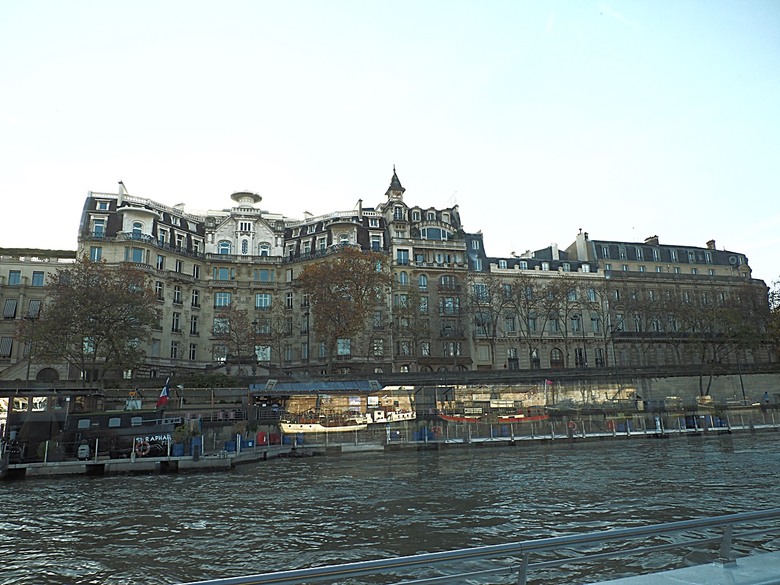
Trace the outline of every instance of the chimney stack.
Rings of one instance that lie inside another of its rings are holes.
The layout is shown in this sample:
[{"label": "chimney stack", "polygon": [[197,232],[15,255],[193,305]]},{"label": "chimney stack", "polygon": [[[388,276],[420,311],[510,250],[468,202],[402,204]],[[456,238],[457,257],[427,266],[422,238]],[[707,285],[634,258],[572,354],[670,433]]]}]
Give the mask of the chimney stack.
[{"label": "chimney stack", "polygon": [[706,242],[707,249],[714,250],[716,249],[716,241],[713,239],[712,239]]}]

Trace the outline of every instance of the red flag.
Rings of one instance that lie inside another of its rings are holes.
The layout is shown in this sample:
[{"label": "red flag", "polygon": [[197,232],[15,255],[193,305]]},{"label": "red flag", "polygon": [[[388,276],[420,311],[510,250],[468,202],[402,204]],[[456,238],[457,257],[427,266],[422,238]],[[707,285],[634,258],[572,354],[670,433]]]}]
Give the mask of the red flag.
[{"label": "red flag", "polygon": [[165,406],[168,402],[169,398],[170,382],[170,378],[168,378],[165,385],[162,390],[158,398],[156,405],[157,408],[161,408]]}]

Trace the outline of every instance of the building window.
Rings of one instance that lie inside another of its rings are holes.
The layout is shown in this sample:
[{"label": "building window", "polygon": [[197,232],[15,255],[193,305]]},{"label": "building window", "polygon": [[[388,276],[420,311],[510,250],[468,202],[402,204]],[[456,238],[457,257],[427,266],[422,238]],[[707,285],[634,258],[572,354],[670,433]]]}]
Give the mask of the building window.
[{"label": "building window", "polygon": [[384,339],[374,339],[372,343],[372,352],[374,356],[378,357],[384,355]]},{"label": "building window", "polygon": [[179,342],[177,341],[173,341],[171,342],[170,351],[170,357],[173,361],[179,358]]},{"label": "building window", "polygon": [[44,272],[34,271],[32,277],[32,286],[40,287],[44,286]]},{"label": "building window", "polygon": [[105,233],[105,219],[92,219],[92,233],[93,237],[100,238],[104,237]]},{"label": "building window", "polygon": [[165,267],[165,257],[162,255],[157,254],[156,266],[158,270],[163,270]]},{"label": "building window", "polygon": [[172,322],[171,331],[175,333],[181,332],[180,318],[181,316],[179,312],[172,312]]},{"label": "building window", "polygon": [[129,260],[134,263],[144,263],[144,258],[145,256],[143,248],[134,248],[129,249]]},{"label": "building window", "polygon": [[607,246],[602,246],[602,258],[604,259],[608,259],[610,258],[610,254],[609,247]]},{"label": "building window", "polygon": [[382,240],[381,236],[379,235],[371,235],[371,248],[373,251],[377,251],[381,250]]},{"label": "building window", "polygon": [[194,307],[200,307],[199,298],[199,290],[195,289],[193,289],[191,295],[191,306]]},{"label": "building window", "polygon": [[271,308],[272,304],[272,295],[268,293],[256,293],[255,298],[255,308],[257,309],[266,310]]},{"label": "building window", "polygon": [[218,244],[218,254],[225,255],[231,254],[232,246],[230,241],[225,240],[221,240]]},{"label": "building window", "polygon": [[394,220],[402,220],[404,219],[404,215],[403,208],[400,206],[396,206],[393,211],[394,215]]},{"label": "building window", "polygon": [[230,306],[231,302],[231,292],[216,292],[215,297],[214,308],[226,307]]},{"label": "building window", "polygon": [[3,319],[12,319],[16,317],[16,312],[18,303],[18,299],[6,299],[4,304]]},{"label": "building window", "polygon": [[98,246],[90,246],[90,260],[94,262],[99,262],[102,258],[102,247]]},{"label": "building window", "polygon": [[672,262],[678,262],[678,254],[677,250],[670,250],[670,258]]},{"label": "building window", "polygon": [[30,300],[28,306],[27,317],[35,319],[39,317],[42,305],[42,300]]},{"label": "building window", "polygon": [[697,268],[693,267],[695,268],[691,268],[691,274],[694,275],[698,274],[698,272]]},{"label": "building window", "polygon": [[200,266],[198,265],[193,265],[193,277],[197,279],[201,278],[200,277]]},{"label": "building window", "polygon": [[190,361],[194,361],[196,360],[197,352],[197,345],[192,343],[190,344],[189,345],[189,354],[188,356]]},{"label": "building window", "polygon": [[183,264],[181,260],[176,260],[175,263],[175,272],[180,273],[182,273],[183,269]]},{"label": "building window", "polygon": [[132,225],[132,239],[137,240],[141,239],[143,229],[143,225],[139,222],[134,222]]},{"label": "building window", "polygon": [[337,355],[342,356],[347,356],[351,355],[351,340],[348,338],[339,338],[337,341]]},{"label": "building window", "polygon": [[103,200],[99,200],[97,201],[96,202],[96,210],[106,211],[109,210],[109,201]]},{"label": "building window", "polygon": [[445,342],[443,345],[443,355],[448,357],[459,356],[461,355],[461,342]]},{"label": "building window", "polygon": [[194,315],[190,317],[190,334],[193,335],[199,335],[199,320],[197,315]]},{"label": "building window", "polygon": [[234,275],[233,269],[225,267],[213,267],[213,276],[214,280],[225,281],[233,279]]},{"label": "building window", "polygon": [[176,304],[182,304],[182,291],[181,286],[176,285],[174,288],[173,303]]},{"label": "building window", "polygon": [[397,264],[400,265],[404,265],[404,266],[409,264],[409,251],[400,249],[397,252]]},{"label": "building window", "polygon": [[11,356],[13,344],[13,337],[2,337],[0,340],[0,358],[8,358]]},{"label": "building window", "polygon": [[643,259],[643,252],[642,248],[638,247],[635,248],[635,252],[636,260],[638,261],[642,261]]},{"label": "building window", "polygon": [[293,292],[287,292],[285,295],[285,308],[288,309],[292,309],[294,304]]},{"label": "building window", "polygon": [[156,281],[155,284],[155,295],[158,300],[163,300],[164,298],[164,285],[162,281]]},{"label": "building window", "polygon": [[254,276],[255,274],[255,280],[261,282],[274,282],[274,274],[272,270],[264,269],[260,269],[255,271]]}]

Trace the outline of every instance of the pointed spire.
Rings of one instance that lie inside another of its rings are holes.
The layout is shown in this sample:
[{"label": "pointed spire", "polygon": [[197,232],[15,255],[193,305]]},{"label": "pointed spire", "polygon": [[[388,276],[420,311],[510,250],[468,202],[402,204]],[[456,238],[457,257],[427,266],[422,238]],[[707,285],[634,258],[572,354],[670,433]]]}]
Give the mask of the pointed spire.
[{"label": "pointed spire", "polygon": [[395,165],[393,165],[393,174],[390,185],[386,193],[389,198],[398,199],[402,199],[402,196],[405,191],[400,182],[397,175]]}]

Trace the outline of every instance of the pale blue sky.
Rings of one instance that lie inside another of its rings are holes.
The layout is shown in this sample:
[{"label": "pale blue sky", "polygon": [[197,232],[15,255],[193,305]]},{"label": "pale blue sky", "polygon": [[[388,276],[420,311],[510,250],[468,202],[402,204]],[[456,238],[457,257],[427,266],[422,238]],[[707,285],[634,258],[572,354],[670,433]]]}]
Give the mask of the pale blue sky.
[{"label": "pale blue sky", "polygon": [[149,2],[0,0],[0,246],[75,248],[79,215],[88,190],[114,192],[121,178],[131,194],[193,209],[226,208],[232,191],[247,189],[263,194],[262,208],[296,217],[352,208],[360,197],[370,207],[382,201],[395,164],[410,204],[440,207],[458,202],[467,231],[483,230],[488,254],[502,257],[555,243],[567,247],[581,227],[593,238],[638,241],[657,233],[662,243],[701,246],[714,237],[718,247],[746,253],[757,277],[770,282],[780,277],[780,114],[780,1],[400,1]]}]

